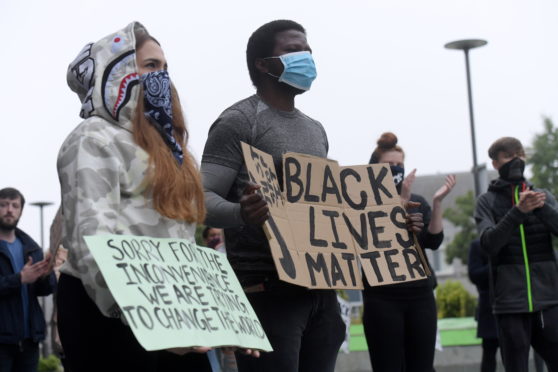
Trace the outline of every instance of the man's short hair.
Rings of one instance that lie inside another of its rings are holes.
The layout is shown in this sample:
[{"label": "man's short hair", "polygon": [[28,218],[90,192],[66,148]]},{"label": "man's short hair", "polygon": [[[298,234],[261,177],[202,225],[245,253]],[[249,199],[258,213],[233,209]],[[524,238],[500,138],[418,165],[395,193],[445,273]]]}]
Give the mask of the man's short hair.
[{"label": "man's short hair", "polygon": [[500,152],[502,152],[510,156],[517,155],[521,156],[525,156],[525,152],[523,147],[520,141],[513,137],[502,137],[493,143],[488,150],[489,157],[493,160],[497,160]]},{"label": "man's short hair", "polygon": [[4,199],[13,200],[20,198],[21,203],[21,207],[22,209],[25,203],[25,199],[22,193],[18,190],[14,188],[8,187],[0,190],[0,199]]},{"label": "man's short hair", "polygon": [[299,23],[289,20],[276,20],[265,24],[252,33],[248,41],[246,53],[248,69],[251,80],[254,86],[258,87],[260,77],[255,64],[256,59],[270,57],[272,54],[276,41],[276,34],[289,30],[295,30],[306,34],[305,30]]}]

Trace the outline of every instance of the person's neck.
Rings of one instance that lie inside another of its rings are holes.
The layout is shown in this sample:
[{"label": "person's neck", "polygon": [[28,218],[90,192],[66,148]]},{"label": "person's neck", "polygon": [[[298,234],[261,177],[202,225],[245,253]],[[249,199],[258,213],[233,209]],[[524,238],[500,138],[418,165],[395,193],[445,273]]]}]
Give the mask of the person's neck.
[{"label": "person's neck", "polygon": [[0,240],[2,240],[6,241],[10,243],[14,242],[16,238],[15,229],[7,230],[0,229]]},{"label": "person's neck", "polygon": [[257,90],[257,95],[266,103],[270,106],[276,109],[289,112],[295,110],[295,95],[287,92],[276,89],[272,89],[264,86]]}]

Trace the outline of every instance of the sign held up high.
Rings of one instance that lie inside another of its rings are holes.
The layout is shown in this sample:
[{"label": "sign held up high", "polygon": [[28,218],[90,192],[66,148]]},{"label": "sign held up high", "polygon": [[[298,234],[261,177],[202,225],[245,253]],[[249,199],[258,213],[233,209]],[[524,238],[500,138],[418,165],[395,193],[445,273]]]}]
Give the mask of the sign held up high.
[{"label": "sign held up high", "polygon": [[268,203],[270,215],[264,226],[278,273],[281,280],[310,288],[363,289],[361,268],[369,284],[375,286],[422,279],[430,274],[420,247],[416,247],[414,235],[407,231],[404,210],[392,179],[389,166],[382,164],[340,167],[336,161],[295,153],[283,154],[283,192],[280,188],[272,156],[242,142],[245,161],[251,182],[262,186],[258,191]]}]

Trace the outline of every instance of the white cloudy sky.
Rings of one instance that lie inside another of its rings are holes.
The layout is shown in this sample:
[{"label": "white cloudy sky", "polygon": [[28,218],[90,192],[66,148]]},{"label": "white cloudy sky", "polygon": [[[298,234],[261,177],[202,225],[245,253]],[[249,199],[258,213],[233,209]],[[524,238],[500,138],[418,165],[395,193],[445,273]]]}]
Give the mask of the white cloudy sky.
[{"label": "white cloudy sky", "polygon": [[[558,117],[558,3],[554,0],[342,0],[304,1],[300,0],[174,1],[0,0],[0,32],[2,36],[0,107],[2,187],[10,185],[19,188],[30,201],[44,200],[59,203],[60,199],[55,163],[59,147],[67,135],[80,121],[78,98],[65,86],[66,67],[86,42],[95,41],[135,20],[141,21],[162,44],[170,64],[170,72],[185,106],[191,138],[190,146],[197,159],[201,157],[209,126],[225,107],[253,93],[245,65],[245,49],[248,36],[260,25],[273,19],[286,18],[296,20],[306,27],[318,69],[318,77],[311,90],[296,101],[299,109],[322,122],[328,133],[330,144],[330,156],[344,165],[366,163],[376,140],[383,131],[394,130],[407,154],[406,168],[419,168],[419,174],[445,173],[470,170],[472,160],[463,53],[444,49],[445,42],[467,38],[484,38],[490,44],[471,52],[471,61],[479,163],[488,162],[486,151],[491,142],[503,135],[517,136],[526,144],[542,129],[542,116]],[[29,206],[25,211],[20,226],[39,240],[39,211]],[[51,207],[45,210],[47,228],[56,208]]]}]

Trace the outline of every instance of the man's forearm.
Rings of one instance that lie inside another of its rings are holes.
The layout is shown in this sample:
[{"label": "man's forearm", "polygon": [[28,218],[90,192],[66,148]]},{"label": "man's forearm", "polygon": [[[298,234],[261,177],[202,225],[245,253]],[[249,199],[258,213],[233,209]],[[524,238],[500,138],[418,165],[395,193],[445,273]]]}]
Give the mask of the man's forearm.
[{"label": "man's forearm", "polygon": [[547,193],[547,199],[543,207],[534,210],[533,212],[536,217],[549,228],[554,235],[558,237],[558,206],[554,198],[550,198]]},{"label": "man's forearm", "polygon": [[224,228],[239,226],[243,224],[240,212],[240,203],[233,203],[228,201],[211,191],[205,191],[205,200],[207,213],[206,218],[206,225],[213,227]]},{"label": "man's forearm", "polygon": [[201,171],[203,180],[206,210],[207,210],[206,225],[213,227],[223,228],[239,226],[244,223],[240,212],[240,204],[229,201],[225,199],[237,176],[238,172],[232,168],[212,163],[202,163]]},{"label": "man's forearm", "polygon": [[526,215],[517,208],[513,206],[497,224],[492,227],[486,228],[481,234],[481,246],[483,251],[492,256],[497,254],[502,247],[508,243],[511,234],[522,222]]}]

